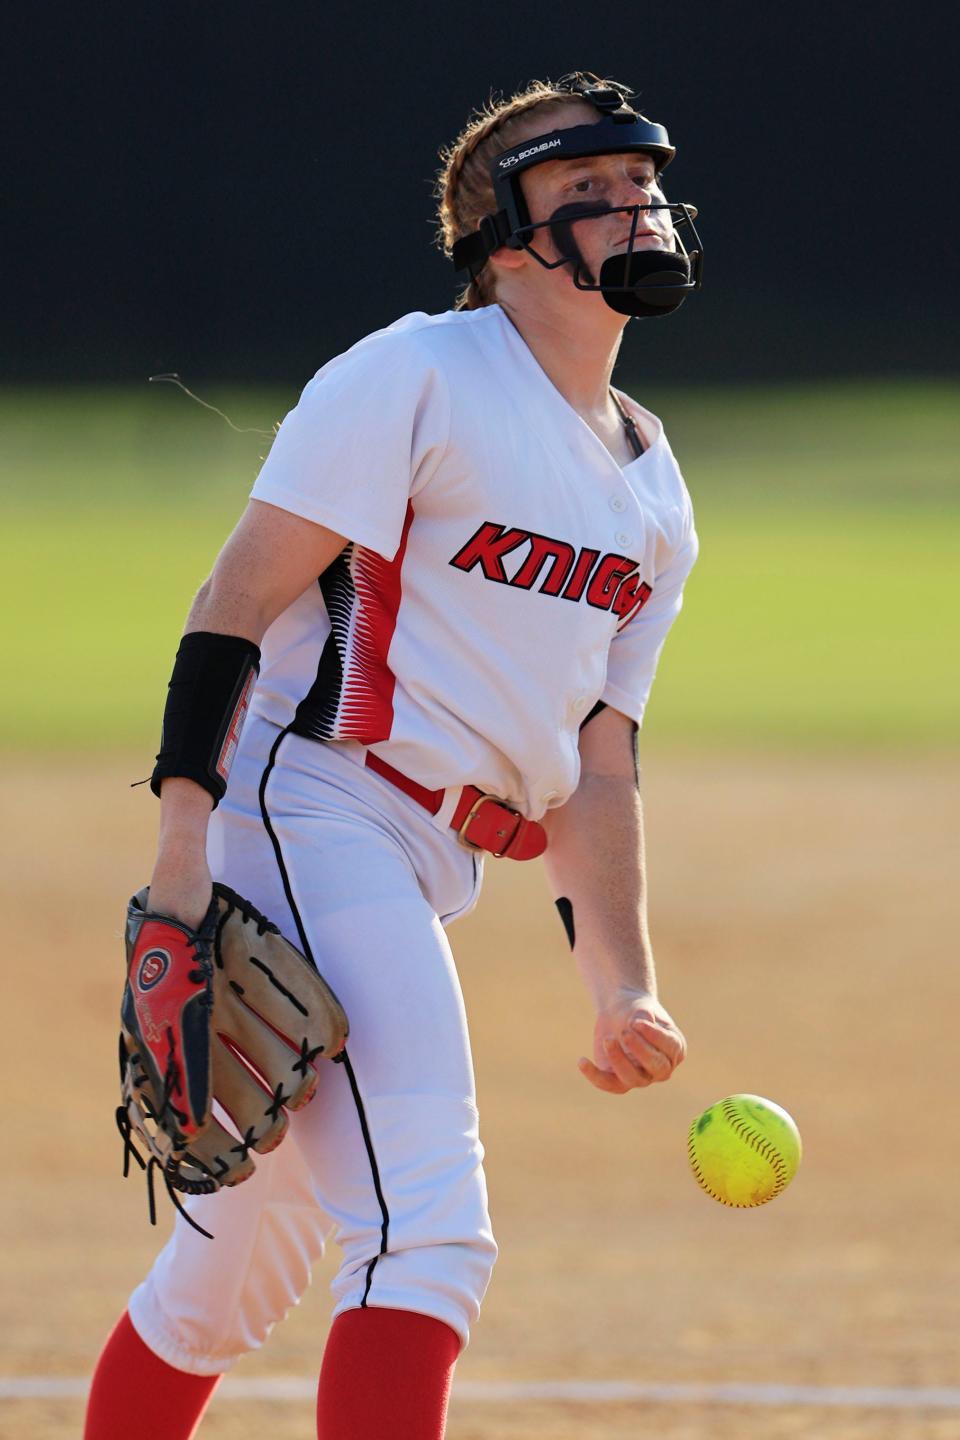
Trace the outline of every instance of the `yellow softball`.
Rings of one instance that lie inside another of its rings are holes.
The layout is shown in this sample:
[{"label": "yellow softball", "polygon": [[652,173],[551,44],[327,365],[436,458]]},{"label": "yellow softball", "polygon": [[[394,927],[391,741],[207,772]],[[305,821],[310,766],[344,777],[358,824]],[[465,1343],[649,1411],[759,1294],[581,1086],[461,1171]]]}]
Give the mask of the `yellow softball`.
[{"label": "yellow softball", "polygon": [[795,1122],[783,1108],[771,1101],[751,1094],[739,1094],[726,1097],[708,1108],[691,1123],[688,1139],[688,1153],[694,1175],[701,1187],[714,1199],[726,1205],[739,1208],[754,1207],[770,1201],[783,1191],[796,1174],[802,1154],[801,1138]]}]

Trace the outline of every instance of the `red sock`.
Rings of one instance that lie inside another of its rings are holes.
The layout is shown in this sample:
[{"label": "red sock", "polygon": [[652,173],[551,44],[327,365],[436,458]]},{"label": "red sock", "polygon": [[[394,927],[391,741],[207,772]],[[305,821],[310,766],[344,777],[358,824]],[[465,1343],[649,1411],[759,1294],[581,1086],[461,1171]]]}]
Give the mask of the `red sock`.
[{"label": "red sock", "polygon": [[138,1440],[191,1440],[220,1376],[198,1376],[175,1369],[155,1355],[139,1337],[125,1311],[107,1341],[94,1373],[88,1402],[84,1440],[126,1440],[135,1435]]},{"label": "red sock", "polygon": [[461,1340],[445,1323],[419,1313],[381,1308],[347,1310],[339,1315],[332,1326],[323,1357],[318,1394],[317,1427],[319,1440],[443,1440],[448,1400]]}]

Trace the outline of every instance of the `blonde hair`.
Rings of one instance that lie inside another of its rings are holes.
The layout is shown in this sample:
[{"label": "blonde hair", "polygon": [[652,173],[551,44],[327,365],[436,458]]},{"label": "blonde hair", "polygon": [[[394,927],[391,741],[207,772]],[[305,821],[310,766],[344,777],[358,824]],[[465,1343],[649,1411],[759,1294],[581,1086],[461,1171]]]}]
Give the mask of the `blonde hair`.
[{"label": "blonde hair", "polygon": [[[497,101],[492,95],[484,106],[473,114],[457,139],[441,151],[442,167],[438,174],[435,190],[438,220],[437,243],[448,257],[451,253],[454,242],[477,229],[481,219],[497,209],[489,168],[491,160],[524,139],[525,120],[534,110],[550,117],[563,108],[583,102],[580,96],[549,81],[532,81],[526,88],[507,99]],[[495,302],[495,276],[487,266],[476,278],[470,280],[457,300],[457,309],[477,309]]]}]

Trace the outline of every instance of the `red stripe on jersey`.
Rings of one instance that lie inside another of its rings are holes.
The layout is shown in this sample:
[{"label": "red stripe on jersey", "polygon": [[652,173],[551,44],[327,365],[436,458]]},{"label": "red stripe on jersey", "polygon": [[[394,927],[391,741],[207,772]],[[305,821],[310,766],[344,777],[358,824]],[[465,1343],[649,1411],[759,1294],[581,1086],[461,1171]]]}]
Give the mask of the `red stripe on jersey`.
[{"label": "red stripe on jersey", "polygon": [[393,559],[388,562],[370,549],[355,548],[351,567],[356,597],[356,608],[349,651],[345,659],[341,699],[335,729],[335,738],[352,738],[368,744],[389,738],[393,721],[393,701],[396,679],[388,664],[388,654],[394,633],[401,599],[401,571],[413,514],[412,502],[408,502],[400,544]]}]

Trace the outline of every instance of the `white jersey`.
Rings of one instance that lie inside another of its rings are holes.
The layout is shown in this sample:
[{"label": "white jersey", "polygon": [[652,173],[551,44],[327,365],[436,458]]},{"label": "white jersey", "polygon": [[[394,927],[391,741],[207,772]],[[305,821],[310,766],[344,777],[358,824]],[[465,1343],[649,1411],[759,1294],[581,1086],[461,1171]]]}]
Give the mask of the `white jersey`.
[{"label": "white jersey", "polygon": [[283,423],[251,496],[328,527],[351,542],[325,574],[267,629],[252,710],[274,724],[319,741],[356,741],[429,790],[473,784],[536,819],[571,796],[579,780],[578,728],[598,699],[641,723],[664,638],[681,607],[682,589],[698,550],[690,500],[659,420],[622,396],[654,443],[624,469],[556,389],[502,309],[495,305],[473,311],[409,315],[366,338],[319,370]]}]

